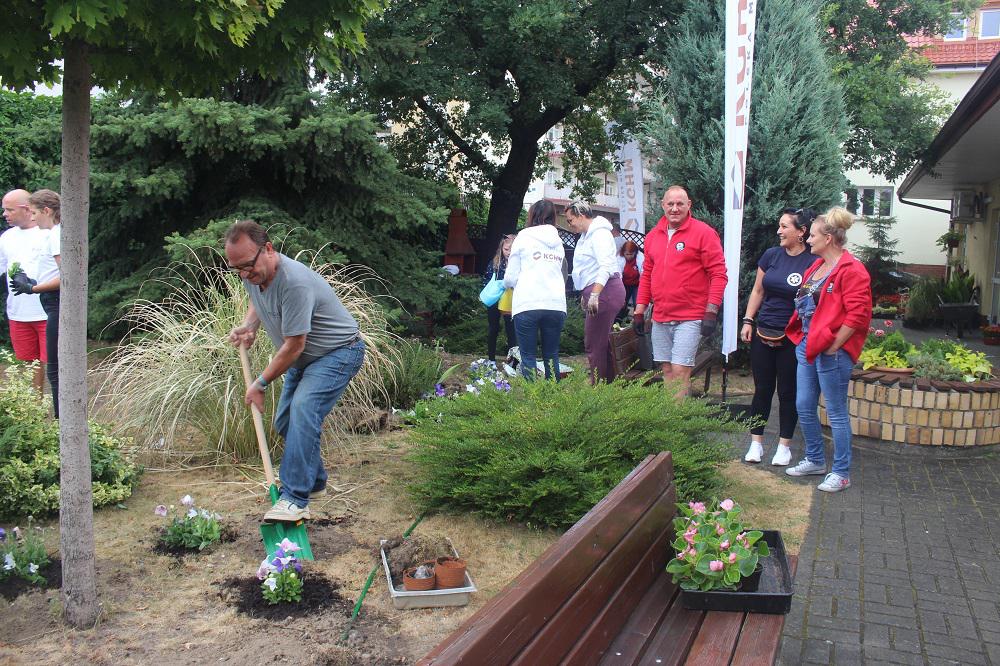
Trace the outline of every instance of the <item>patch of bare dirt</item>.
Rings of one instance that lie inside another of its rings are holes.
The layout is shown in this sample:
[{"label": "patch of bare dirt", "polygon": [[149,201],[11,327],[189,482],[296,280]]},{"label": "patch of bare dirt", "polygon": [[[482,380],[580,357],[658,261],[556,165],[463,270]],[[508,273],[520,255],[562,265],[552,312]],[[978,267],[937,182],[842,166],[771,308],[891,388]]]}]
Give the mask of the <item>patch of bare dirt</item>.
[{"label": "patch of bare dirt", "polygon": [[8,576],[0,581],[0,595],[9,602],[13,600],[22,594],[37,590],[60,589],[62,581],[61,559],[55,558],[38,570],[38,574],[45,579],[44,583],[39,585],[28,581],[18,576]]},{"label": "patch of bare dirt", "polygon": [[255,618],[277,620],[307,616],[331,607],[349,616],[353,607],[352,603],[341,596],[338,591],[340,586],[321,573],[302,573],[303,588],[301,601],[293,604],[271,604],[263,597],[261,581],[254,577],[232,577],[215,583],[219,586],[219,597],[226,603],[235,607],[240,613]]}]

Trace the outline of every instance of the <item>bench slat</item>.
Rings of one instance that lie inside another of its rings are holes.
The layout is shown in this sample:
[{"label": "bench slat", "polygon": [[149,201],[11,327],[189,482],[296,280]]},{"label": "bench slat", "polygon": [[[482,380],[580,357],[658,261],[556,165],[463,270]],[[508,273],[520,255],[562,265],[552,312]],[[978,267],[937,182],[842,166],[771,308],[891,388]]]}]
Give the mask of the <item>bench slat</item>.
[{"label": "bench slat", "polygon": [[[753,613],[748,613],[745,621],[731,662],[731,666],[756,666],[763,663],[770,664],[774,663],[781,641],[781,634],[786,615]],[[797,556],[793,555],[789,557],[789,568],[793,581],[797,566]]]},{"label": "bench slat", "polygon": [[654,635],[647,648],[636,663],[640,665],[659,666],[678,666],[684,662],[706,613],[702,611],[697,611],[684,609],[679,599],[675,599],[668,612],[667,616],[658,632]]},{"label": "bench slat", "polygon": [[626,533],[659,497],[661,489],[673,483],[672,461],[669,451],[647,458],[614,489],[520,575],[418,663],[426,665],[460,663],[477,664],[508,664],[579,587],[595,568],[615,547]]},{"label": "bench slat", "polygon": [[[606,557],[573,595],[546,624],[513,663],[525,666],[558,663],[593,625],[594,620],[636,570],[635,565],[665,533],[675,512],[676,490],[672,483]],[[628,615],[611,620],[619,629]],[[634,596],[632,608],[642,595],[644,590]],[[603,650],[615,632],[611,632],[607,641],[599,647]],[[649,576],[646,585],[655,577]]]},{"label": "bench slat", "polygon": [[650,638],[658,631],[677,592],[677,588],[671,581],[670,576],[658,575],[649,589],[599,663],[603,665],[611,665],[632,664],[636,662]]},{"label": "bench slat", "polygon": [[718,666],[722,664],[728,664],[733,654],[746,613],[740,612],[707,612],[684,666]]},{"label": "bench slat", "polygon": [[[673,596],[673,584],[661,576],[670,547],[672,531],[668,528],[662,532],[659,538],[649,549],[630,577],[603,609],[592,625],[562,661],[565,666],[592,666],[598,664],[603,656],[610,652],[610,645],[622,632],[630,617],[637,617],[635,626],[639,627],[637,616],[644,616],[639,610],[644,600],[650,607],[655,599],[661,605],[654,620],[647,620],[645,638],[649,636],[658,624],[665,612],[666,602]],[[646,643],[644,637],[639,645]]]}]

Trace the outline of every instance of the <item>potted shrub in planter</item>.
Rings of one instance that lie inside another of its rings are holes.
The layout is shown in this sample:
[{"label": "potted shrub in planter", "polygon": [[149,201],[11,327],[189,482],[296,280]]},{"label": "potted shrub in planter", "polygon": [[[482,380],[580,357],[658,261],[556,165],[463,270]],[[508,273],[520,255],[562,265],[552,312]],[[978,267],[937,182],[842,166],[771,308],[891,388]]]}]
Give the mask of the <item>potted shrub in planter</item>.
[{"label": "potted shrub in planter", "polygon": [[946,252],[951,249],[957,248],[964,237],[963,233],[953,230],[949,230],[937,239],[936,243],[940,248]]},{"label": "potted shrub in planter", "polygon": [[675,518],[674,525],[677,536],[673,544],[675,554],[665,569],[672,574],[673,582],[682,587],[682,602],[685,608],[703,610],[747,611],[771,613],[786,613],[790,607],[792,591],[791,578],[780,533],[775,531],[746,530],[740,521],[741,508],[730,498],[720,502],[714,501],[708,506],[700,502],[677,505],[683,515]]}]

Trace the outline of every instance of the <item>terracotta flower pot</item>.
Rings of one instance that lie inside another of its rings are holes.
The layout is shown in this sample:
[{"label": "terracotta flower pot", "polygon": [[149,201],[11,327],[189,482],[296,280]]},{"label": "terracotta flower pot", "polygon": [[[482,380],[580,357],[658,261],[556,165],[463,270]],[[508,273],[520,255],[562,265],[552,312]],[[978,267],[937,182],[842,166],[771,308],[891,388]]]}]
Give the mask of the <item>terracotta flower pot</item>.
[{"label": "terracotta flower pot", "polygon": [[[431,576],[427,578],[414,578],[413,575],[418,567],[412,567],[404,570],[403,575],[403,583],[405,591],[422,591],[433,590],[437,583],[436,568],[435,566]],[[433,562],[429,562],[424,565],[433,566]]]},{"label": "terracotta flower pot", "polygon": [[437,588],[448,588],[463,587],[465,583],[466,562],[461,559],[453,557],[439,557],[437,560],[435,570],[437,578]]}]

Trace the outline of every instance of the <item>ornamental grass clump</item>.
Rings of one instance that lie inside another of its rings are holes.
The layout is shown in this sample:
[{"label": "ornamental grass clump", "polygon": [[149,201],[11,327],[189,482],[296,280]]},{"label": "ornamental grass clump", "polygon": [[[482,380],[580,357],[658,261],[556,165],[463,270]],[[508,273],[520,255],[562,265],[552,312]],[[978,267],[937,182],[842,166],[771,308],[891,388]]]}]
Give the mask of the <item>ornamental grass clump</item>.
[{"label": "ornamental grass clump", "polygon": [[303,589],[302,566],[294,554],[302,549],[294,542],[286,538],[279,543],[273,557],[264,559],[259,566],[257,573],[258,579],[262,581],[261,590],[266,601],[272,605],[282,603],[301,602]]},{"label": "ornamental grass clump", "polygon": [[[221,266],[196,262],[171,264],[158,279],[170,293],[160,302],[137,300],[123,320],[130,328],[130,336],[95,370],[103,379],[96,400],[124,432],[132,433],[142,444],[169,451],[180,448],[184,454],[213,453],[217,459],[243,461],[259,455],[251,414],[244,402],[245,385],[238,352],[227,340],[230,330],[241,323],[250,301],[239,277]],[[380,406],[388,401],[385,381],[391,365],[398,364],[397,338],[387,330],[384,314],[373,295],[381,285],[376,276],[363,266],[337,267],[325,264],[309,266],[324,277],[356,320],[366,347],[365,363],[345,391],[326,424],[334,433],[378,427]],[[264,369],[275,351],[263,329],[249,352],[252,373]],[[269,426],[281,392],[282,378],[276,378],[266,392],[264,422]],[[273,446],[281,441],[272,428],[268,440]],[[190,441],[194,446],[177,445]]]},{"label": "ornamental grass clump", "polygon": [[591,387],[583,373],[574,373],[562,381],[514,381],[510,390],[483,390],[419,403],[412,419],[414,447],[409,457],[417,474],[410,488],[419,507],[478,514],[487,518],[561,528],[572,525],[612,489],[647,455],[667,450],[672,452],[678,498],[691,498],[717,492],[721,479],[718,468],[729,459],[727,436],[746,427],[718,408],[696,399],[678,401],[662,386],[643,386],[641,382],[618,381]]},{"label": "ornamental grass clump", "polygon": [[666,571],[672,574],[672,581],[686,590],[710,591],[718,589],[735,590],[742,579],[752,575],[757,568],[760,559],[771,555],[768,546],[762,539],[763,533],[757,530],[746,530],[740,521],[741,508],[731,498],[720,502],[713,500],[708,508],[702,501],[677,505],[683,515],[673,519],[677,537],[672,545],[677,555],[667,564]]},{"label": "ornamental grass clump", "polygon": [[23,530],[15,526],[9,533],[4,529],[0,527],[0,581],[11,576],[16,576],[36,585],[42,585],[47,581],[39,572],[49,564],[50,560],[46,551],[43,540],[42,529],[31,525],[31,518],[29,517],[27,528]]},{"label": "ornamental grass clump", "polygon": [[169,513],[173,513],[173,517],[170,523],[163,531],[160,538],[161,543],[169,547],[201,551],[222,539],[219,522],[221,516],[205,509],[195,507],[194,499],[189,495],[185,495],[180,501],[182,508],[179,512],[172,504],[169,508],[164,505],[159,505],[153,510],[156,515],[167,517]]}]

